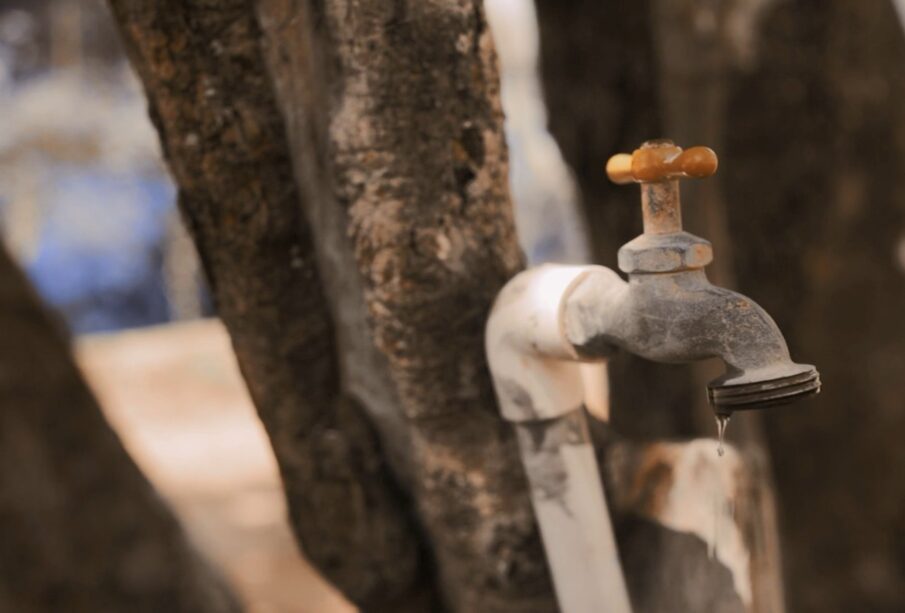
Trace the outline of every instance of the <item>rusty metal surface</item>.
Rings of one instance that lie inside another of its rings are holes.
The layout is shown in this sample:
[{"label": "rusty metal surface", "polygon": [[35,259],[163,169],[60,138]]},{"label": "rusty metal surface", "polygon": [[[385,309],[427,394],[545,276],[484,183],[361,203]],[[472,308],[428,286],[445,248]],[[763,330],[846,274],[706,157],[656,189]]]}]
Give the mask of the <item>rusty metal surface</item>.
[{"label": "rusty metal surface", "polygon": [[681,208],[678,181],[674,179],[672,180],[643,183],[641,187],[642,213],[645,234],[666,234],[682,231]]},{"label": "rusty metal surface", "polygon": [[[619,249],[619,267],[628,274],[628,286],[606,274],[591,273],[569,295],[565,311],[566,333],[579,355],[587,360],[612,354],[614,345],[652,361],[678,363],[721,357],[727,372],[708,384],[708,398],[717,414],[729,414],[735,410],[769,407],[819,392],[821,382],[815,367],[792,362],[784,337],[771,317],[750,298],[710,283],[703,268],[713,260],[711,243],[682,230],[680,198],[677,176],[707,176],[716,170],[716,156],[707,148],[693,148],[684,152],[670,141],[649,141],[631,155],[631,180],[640,182],[644,233]],[[607,171],[618,182],[625,182],[625,154],[614,157]],[[694,153],[684,162],[679,158]]]}]

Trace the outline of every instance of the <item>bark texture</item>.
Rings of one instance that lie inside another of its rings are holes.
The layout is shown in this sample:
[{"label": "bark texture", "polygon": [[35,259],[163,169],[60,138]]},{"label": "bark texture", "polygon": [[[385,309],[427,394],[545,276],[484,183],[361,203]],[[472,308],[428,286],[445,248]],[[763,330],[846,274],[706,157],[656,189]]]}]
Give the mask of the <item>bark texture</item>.
[{"label": "bark texture", "polygon": [[507,185],[507,157],[502,131],[496,59],[479,0],[460,0],[379,2],[375,0],[323,1],[268,0],[260,5],[273,72],[290,131],[296,171],[317,240],[319,260],[339,326],[344,382],[380,427],[399,474],[414,497],[438,565],[446,602],[455,611],[554,611],[552,591],[511,429],[498,418],[483,350],[483,328],[490,305],[499,288],[521,267]]},{"label": "bark texture", "polygon": [[21,613],[60,611],[111,613],[125,611],[149,612],[226,613],[242,609],[218,576],[192,549],[175,518],[135,465],[104,418],[75,365],[60,325],[44,308],[6,252],[0,246],[0,327],[5,332],[0,348],[0,574],[0,610]]},{"label": "bark texture", "polygon": [[343,393],[334,342],[334,330],[316,265],[313,244],[294,181],[286,133],[266,68],[253,3],[246,1],[181,1],[111,0],[132,61],[146,88],[152,118],[159,132],[168,163],[179,187],[179,205],[199,252],[220,316],[228,329],[243,374],[276,453],[288,497],[291,523],[307,557],[349,598],[367,611],[427,608],[431,590],[417,535],[393,478],[387,470],[374,433],[355,400]]}]

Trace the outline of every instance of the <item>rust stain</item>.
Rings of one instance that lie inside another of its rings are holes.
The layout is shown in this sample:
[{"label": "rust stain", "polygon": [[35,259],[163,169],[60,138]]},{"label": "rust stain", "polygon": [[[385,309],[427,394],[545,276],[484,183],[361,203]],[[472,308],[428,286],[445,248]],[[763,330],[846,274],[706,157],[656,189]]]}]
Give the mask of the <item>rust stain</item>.
[{"label": "rust stain", "polygon": [[632,476],[627,502],[627,506],[636,512],[653,517],[657,517],[665,506],[674,481],[674,454],[667,449],[653,444],[643,454],[641,463]]}]

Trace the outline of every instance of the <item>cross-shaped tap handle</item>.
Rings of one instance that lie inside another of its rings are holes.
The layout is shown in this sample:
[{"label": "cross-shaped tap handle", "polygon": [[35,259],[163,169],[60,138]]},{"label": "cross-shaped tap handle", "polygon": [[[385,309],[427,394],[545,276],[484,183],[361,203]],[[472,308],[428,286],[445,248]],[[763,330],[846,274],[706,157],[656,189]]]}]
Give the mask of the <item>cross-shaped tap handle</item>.
[{"label": "cross-shaped tap handle", "polygon": [[609,178],[617,184],[641,183],[641,200],[645,234],[670,234],[682,231],[681,211],[678,178],[701,178],[713,175],[717,171],[718,162],[716,154],[708,147],[699,146],[684,150],[668,140],[652,140],[643,144],[631,154],[618,154],[610,158],[606,168]]},{"label": "cross-shaped tap handle", "polygon": [[714,151],[708,147],[698,146],[684,150],[668,140],[647,141],[631,154],[618,154],[611,157],[606,166],[607,175],[613,182],[618,184],[658,182],[681,178],[704,178],[714,174],[718,166],[718,160]]}]

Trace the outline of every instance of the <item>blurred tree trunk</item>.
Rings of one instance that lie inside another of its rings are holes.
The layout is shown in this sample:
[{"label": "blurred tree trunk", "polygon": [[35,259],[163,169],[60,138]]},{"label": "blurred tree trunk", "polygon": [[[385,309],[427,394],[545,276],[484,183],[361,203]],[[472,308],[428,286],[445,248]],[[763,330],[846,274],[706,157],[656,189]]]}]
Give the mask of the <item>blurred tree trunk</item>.
[{"label": "blurred tree trunk", "polygon": [[[630,149],[646,138],[673,137],[684,145],[707,144],[717,148],[722,164],[717,178],[685,190],[687,228],[714,241],[717,261],[733,265],[709,272],[756,299],[779,323],[796,358],[819,365],[826,392],[799,408],[765,413],[762,419],[776,472],[790,611],[903,611],[905,575],[905,484],[893,476],[905,469],[905,427],[900,376],[905,360],[905,278],[905,206],[905,74],[902,30],[890,2],[779,2],[759,0],[618,3],[538,1],[543,68],[551,127],[582,188],[599,261],[610,264],[618,245],[638,232],[637,192],[608,185],[602,170],[609,154]],[[670,370],[624,358],[614,372],[614,427],[632,437],[669,436],[699,432],[706,423],[689,410],[688,391]],[[760,417],[740,415],[746,441],[757,443]],[[681,377],[702,384],[702,372],[688,367]],[[738,440],[738,423],[730,434]]]},{"label": "blurred tree trunk", "polygon": [[755,48],[751,63],[734,73],[730,90],[726,169],[724,182],[732,235],[739,238],[735,253],[739,284],[756,296],[785,330],[792,350],[803,360],[820,365],[825,392],[801,409],[778,412],[764,420],[776,466],[792,611],[905,611],[905,456],[905,416],[902,381],[905,364],[905,64],[905,39],[891,1],[833,2],[776,3],[764,16],[754,34]]},{"label": "blurred tree trunk", "polygon": [[174,517],[139,471],[106,421],[77,369],[60,325],[44,308],[6,252],[0,246],[0,328],[4,332],[0,352],[0,611],[23,613],[58,611],[223,613],[241,610],[239,605],[215,571],[192,549]]}]

